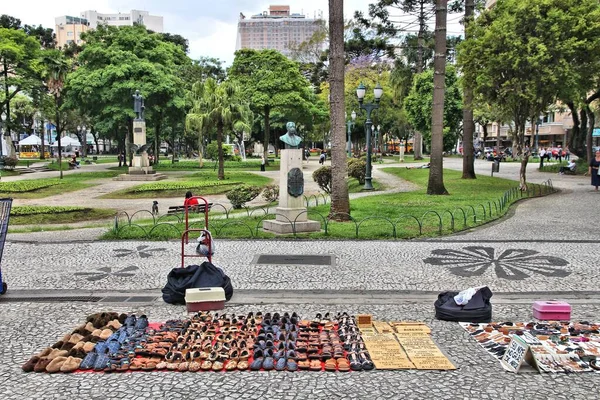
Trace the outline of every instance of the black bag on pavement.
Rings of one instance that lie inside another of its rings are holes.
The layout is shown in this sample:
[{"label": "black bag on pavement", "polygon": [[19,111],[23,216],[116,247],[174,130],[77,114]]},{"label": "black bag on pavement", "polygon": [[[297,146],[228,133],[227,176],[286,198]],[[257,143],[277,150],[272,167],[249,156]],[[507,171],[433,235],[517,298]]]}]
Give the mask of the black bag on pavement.
[{"label": "black bag on pavement", "polygon": [[461,306],[456,304],[454,297],[460,292],[443,292],[438,295],[438,300],[434,303],[436,314],[436,318],[440,320],[463,322],[484,323],[491,322],[492,316],[492,307],[490,300],[493,295],[490,289],[486,286],[478,290],[472,297],[466,305]]},{"label": "black bag on pavement", "polygon": [[226,301],[230,300],[233,294],[233,289],[230,278],[219,268],[207,261],[199,265],[190,265],[184,268],[174,268],[169,273],[167,279],[167,283],[162,290],[164,301],[171,304],[185,304],[185,293],[187,288],[221,287],[224,289]]}]

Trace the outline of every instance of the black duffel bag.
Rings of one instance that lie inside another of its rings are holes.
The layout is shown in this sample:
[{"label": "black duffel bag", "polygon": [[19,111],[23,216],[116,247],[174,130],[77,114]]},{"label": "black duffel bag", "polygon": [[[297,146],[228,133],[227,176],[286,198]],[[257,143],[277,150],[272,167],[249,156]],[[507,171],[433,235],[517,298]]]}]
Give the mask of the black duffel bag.
[{"label": "black duffel bag", "polygon": [[472,297],[466,305],[457,305],[454,298],[459,292],[443,292],[438,295],[438,298],[434,304],[437,319],[441,320],[463,322],[484,323],[492,321],[492,307],[490,300],[493,294],[487,286],[478,290]]},{"label": "black duffel bag", "polygon": [[230,300],[233,294],[233,289],[230,278],[219,268],[207,261],[199,265],[190,265],[184,268],[176,268],[172,269],[167,278],[167,283],[162,290],[164,302],[175,304],[185,304],[185,295],[186,289],[193,288],[216,287],[222,287],[225,293],[226,301]]}]

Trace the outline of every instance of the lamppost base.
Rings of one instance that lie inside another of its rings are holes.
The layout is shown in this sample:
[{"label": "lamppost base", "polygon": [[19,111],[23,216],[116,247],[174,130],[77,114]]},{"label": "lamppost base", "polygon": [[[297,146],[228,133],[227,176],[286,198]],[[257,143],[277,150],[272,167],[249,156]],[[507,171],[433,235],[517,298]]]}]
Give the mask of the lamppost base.
[{"label": "lamppost base", "polygon": [[365,178],[365,184],[363,188],[363,190],[374,190],[374,187],[372,185],[372,181],[371,183],[372,178]]}]

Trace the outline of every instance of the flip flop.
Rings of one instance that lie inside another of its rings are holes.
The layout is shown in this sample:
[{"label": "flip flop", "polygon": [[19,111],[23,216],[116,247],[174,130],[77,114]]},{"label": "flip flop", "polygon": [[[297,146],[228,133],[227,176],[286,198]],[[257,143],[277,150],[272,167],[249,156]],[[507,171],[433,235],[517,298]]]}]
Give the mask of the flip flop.
[{"label": "flip flop", "polygon": [[130,362],[129,358],[122,358],[119,363],[118,368],[117,366],[116,371],[121,372],[123,372],[129,370]]}]

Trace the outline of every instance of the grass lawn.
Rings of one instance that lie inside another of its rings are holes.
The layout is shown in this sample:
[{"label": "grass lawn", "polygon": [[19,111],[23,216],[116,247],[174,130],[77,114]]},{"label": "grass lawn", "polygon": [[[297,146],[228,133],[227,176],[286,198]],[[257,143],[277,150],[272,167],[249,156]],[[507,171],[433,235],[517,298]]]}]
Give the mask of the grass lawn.
[{"label": "grass lawn", "polygon": [[[171,160],[161,160],[158,164],[153,165],[153,168],[158,171],[181,170],[201,171],[208,170],[215,170],[219,167],[215,160],[204,160],[203,167],[200,167],[199,160],[181,159],[177,163],[172,163]],[[247,161],[224,161],[224,166],[225,170],[245,170],[260,171],[260,158],[248,158]],[[268,170],[279,170],[279,160],[269,159],[269,163],[266,168]]]},{"label": "grass lawn", "polygon": [[107,209],[101,209],[78,207],[64,207],[42,206],[24,206],[22,207],[13,207],[11,211],[10,225],[28,225],[51,224],[63,224],[104,219],[116,216],[115,210]]},{"label": "grass lawn", "polygon": [[156,198],[183,197],[189,189],[196,195],[207,195],[222,194],[227,192],[237,185],[243,184],[259,186],[264,186],[271,183],[272,179],[255,174],[245,172],[226,170],[225,175],[225,180],[220,182],[217,178],[217,172],[210,170],[202,170],[202,171],[189,175],[184,176],[177,180],[165,181],[160,181],[139,185],[122,190],[106,194],[101,198],[116,198],[120,199],[127,198],[131,199],[144,198]]},{"label": "grass lawn", "polygon": [[[336,239],[343,238],[356,239],[358,230],[358,239],[394,239],[394,229],[396,238],[411,238],[419,236],[439,236],[440,220],[442,234],[453,233],[451,221],[454,215],[454,230],[458,231],[486,223],[507,213],[508,207],[501,209],[499,200],[504,196],[505,192],[516,187],[516,182],[504,179],[480,176],[475,180],[462,180],[460,171],[444,170],[444,180],[446,189],[451,193],[446,196],[432,196],[425,194],[430,170],[425,169],[385,168],[384,171],[405,179],[419,186],[419,190],[411,192],[375,195],[363,197],[351,200],[351,215],[355,222],[329,222],[327,235],[324,231],[301,235],[302,237],[315,239],[326,238]],[[265,217],[261,209],[256,209],[253,216],[224,219],[222,215],[212,214],[209,226],[217,238],[266,238],[281,237],[262,231],[262,220],[274,218],[273,214]],[[148,234],[135,227],[126,227],[116,234],[113,230],[104,235],[104,239],[131,239],[146,238]],[[309,208],[308,218],[321,222],[322,228],[330,210],[330,204]],[[178,238],[176,230],[166,225],[157,226],[149,237],[152,239]],[[512,204],[521,197],[517,194],[507,201]],[[183,231],[183,224],[175,224],[179,230]],[[144,228],[149,232],[153,225],[149,225]],[[416,219],[422,224],[422,229],[419,233],[419,224]],[[473,216],[474,212],[478,218],[475,223]],[[530,184],[530,191],[537,185]],[[491,207],[493,217],[489,216]]]},{"label": "grass lawn", "polygon": [[[349,178],[348,181],[348,187],[349,193],[360,193],[364,191],[364,184],[360,184],[358,180],[353,178]],[[373,178],[372,183],[372,185],[375,191],[380,191],[385,190],[388,188],[378,182]]]},{"label": "grass lawn", "polygon": [[73,191],[81,190],[94,185],[93,181],[98,179],[111,178],[119,174],[113,171],[102,171],[100,172],[86,172],[64,175],[62,180],[58,179],[58,174],[50,172],[48,178],[43,179],[27,180],[7,182],[0,182],[0,197],[10,197],[20,199],[33,199],[42,198]]}]

